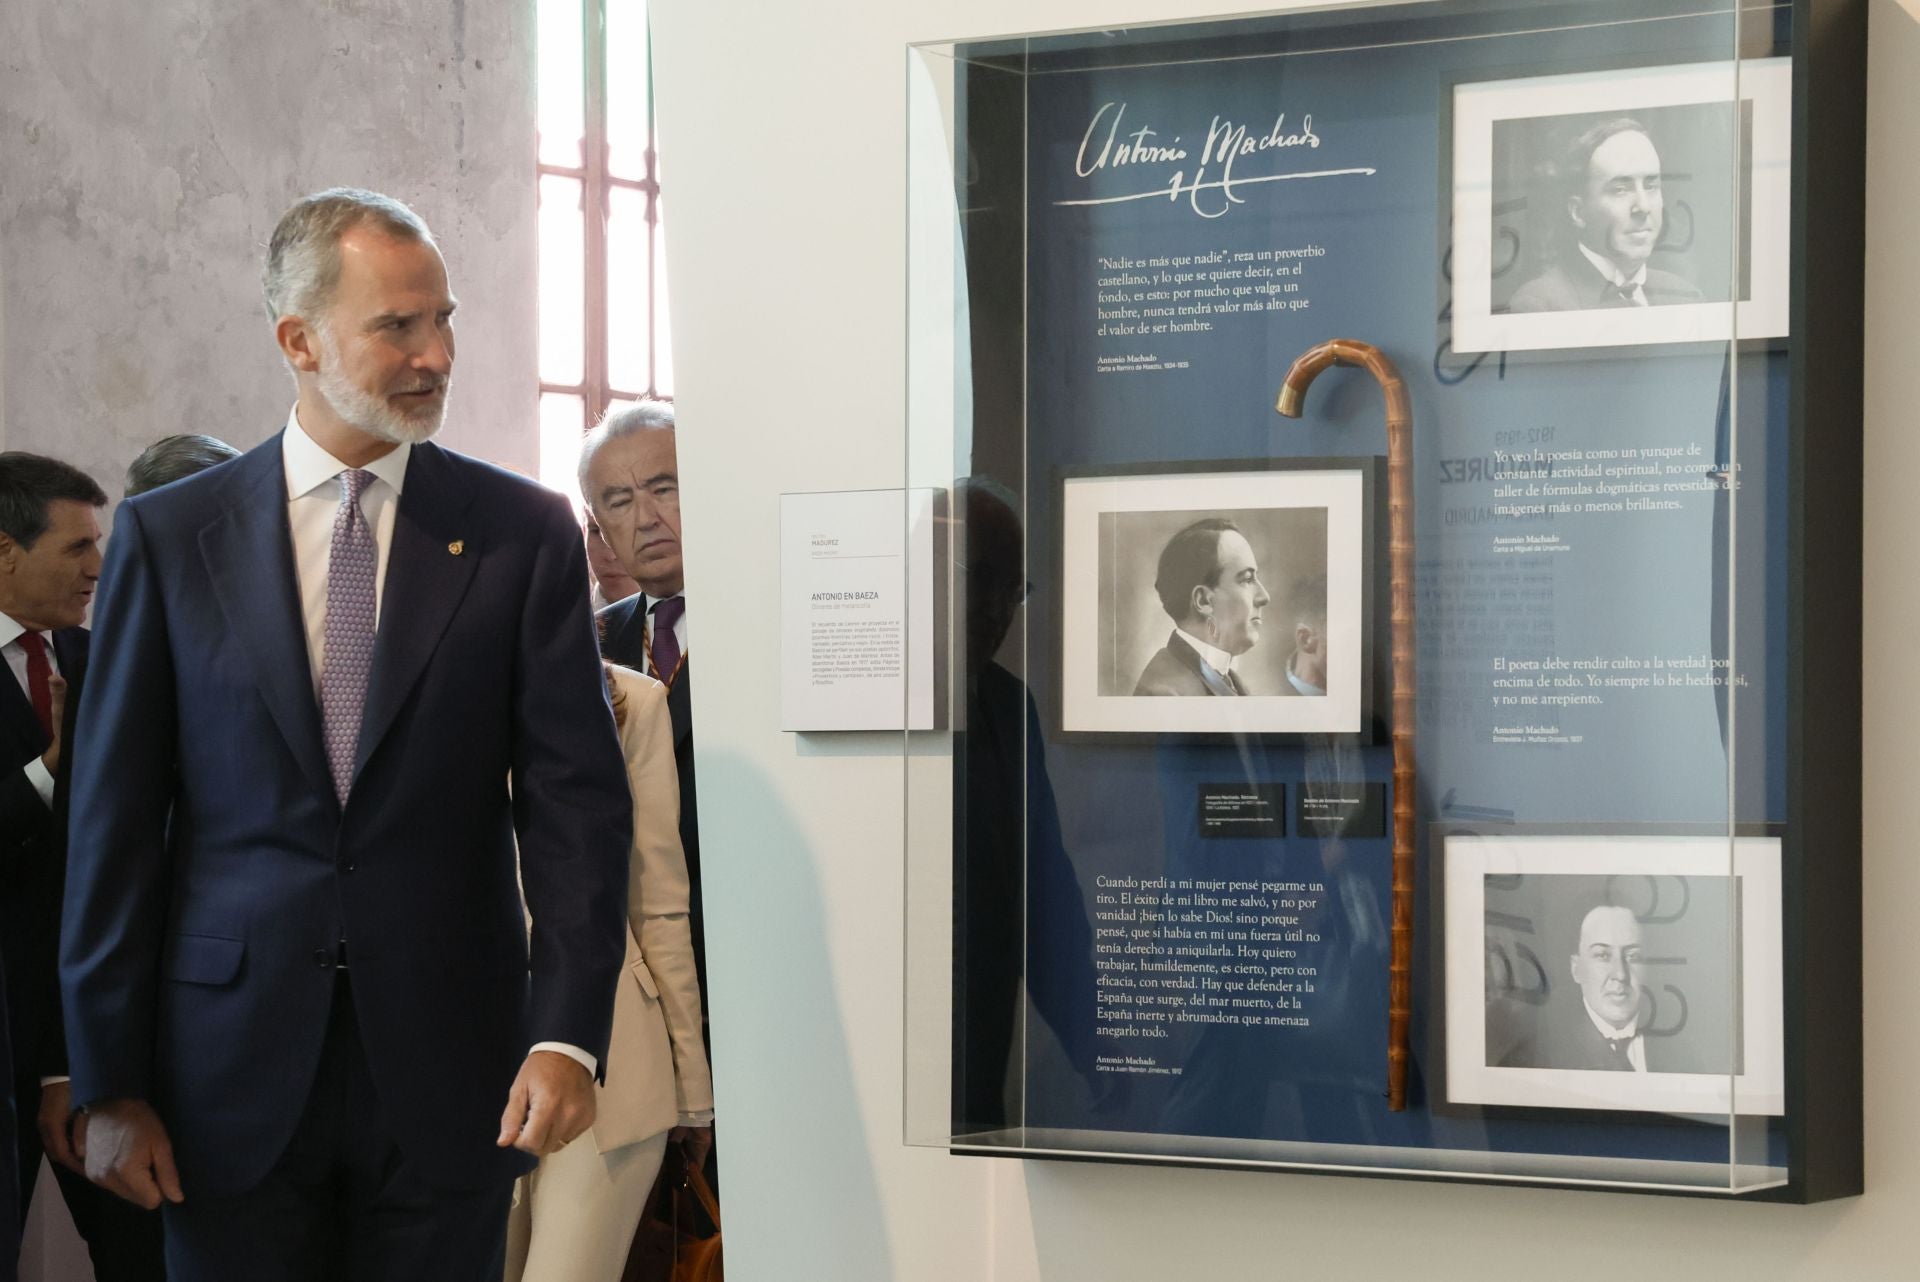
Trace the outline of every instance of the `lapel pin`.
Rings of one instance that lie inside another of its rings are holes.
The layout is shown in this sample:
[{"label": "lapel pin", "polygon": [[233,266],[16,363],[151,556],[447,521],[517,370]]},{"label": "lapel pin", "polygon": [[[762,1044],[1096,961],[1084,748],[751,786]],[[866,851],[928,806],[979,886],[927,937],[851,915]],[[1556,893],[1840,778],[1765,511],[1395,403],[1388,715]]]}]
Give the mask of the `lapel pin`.
[{"label": "lapel pin", "polygon": [[447,549],[450,554],[456,556],[463,555],[465,546],[464,541],[458,539],[449,543]]}]

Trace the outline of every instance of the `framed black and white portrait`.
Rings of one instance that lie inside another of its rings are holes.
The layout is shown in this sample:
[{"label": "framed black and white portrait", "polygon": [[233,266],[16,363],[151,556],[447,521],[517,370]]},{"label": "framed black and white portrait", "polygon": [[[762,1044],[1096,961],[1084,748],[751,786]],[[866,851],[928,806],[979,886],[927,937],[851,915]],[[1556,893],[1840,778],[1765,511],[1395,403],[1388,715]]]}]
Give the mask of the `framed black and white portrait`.
[{"label": "framed black and white portrait", "polygon": [[1443,835],[1446,1094],[1448,1103],[1696,1114],[1780,1115],[1784,1108],[1781,859],[1779,838],[1663,835],[1490,835],[1447,833]]},{"label": "framed black and white portrait", "polygon": [[1060,682],[1063,732],[1070,734],[1201,734],[1364,733],[1370,716],[1375,463],[1372,459],[1304,460],[1288,459],[1158,465],[1066,475],[1062,481]]},{"label": "framed black and white portrait", "polygon": [[1452,105],[1452,349],[1459,354],[1782,337],[1788,328],[1791,63],[1787,57],[1588,72],[1456,85]]}]

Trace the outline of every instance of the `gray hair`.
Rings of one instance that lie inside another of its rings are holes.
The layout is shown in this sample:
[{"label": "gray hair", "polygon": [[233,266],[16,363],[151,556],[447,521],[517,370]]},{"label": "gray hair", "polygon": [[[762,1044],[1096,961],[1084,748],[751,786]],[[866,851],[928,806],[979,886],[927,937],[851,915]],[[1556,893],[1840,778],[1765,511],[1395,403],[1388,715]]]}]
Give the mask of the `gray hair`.
[{"label": "gray hair", "polygon": [[426,222],[404,204],[388,196],[362,189],[337,187],[309,195],[296,202],[280,219],[270,241],[263,277],[266,308],[271,321],[289,313],[313,318],[329,301],[340,274],[339,241],[346,232],[366,223],[396,237],[432,245],[436,244]]},{"label": "gray hair", "polygon": [[588,477],[593,456],[601,446],[612,440],[624,438],[645,430],[675,430],[675,408],[669,400],[643,399],[616,409],[610,407],[601,420],[583,439],[578,463],[577,482],[583,498],[591,506]]},{"label": "gray hair", "polygon": [[242,452],[225,442],[207,435],[186,434],[164,437],[143,451],[128,468],[125,486],[126,497],[134,497],[237,457]]}]

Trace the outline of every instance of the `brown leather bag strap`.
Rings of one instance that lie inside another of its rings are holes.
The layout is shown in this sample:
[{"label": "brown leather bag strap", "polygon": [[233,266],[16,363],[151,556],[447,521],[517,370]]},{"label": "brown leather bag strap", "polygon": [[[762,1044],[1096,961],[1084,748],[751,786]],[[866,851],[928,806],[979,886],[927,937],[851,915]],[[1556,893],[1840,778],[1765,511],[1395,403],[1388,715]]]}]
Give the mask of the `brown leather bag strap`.
[{"label": "brown leather bag strap", "polygon": [[688,1165],[683,1168],[687,1185],[692,1191],[717,1232],[721,1227],[719,1204],[702,1171],[696,1167]]}]

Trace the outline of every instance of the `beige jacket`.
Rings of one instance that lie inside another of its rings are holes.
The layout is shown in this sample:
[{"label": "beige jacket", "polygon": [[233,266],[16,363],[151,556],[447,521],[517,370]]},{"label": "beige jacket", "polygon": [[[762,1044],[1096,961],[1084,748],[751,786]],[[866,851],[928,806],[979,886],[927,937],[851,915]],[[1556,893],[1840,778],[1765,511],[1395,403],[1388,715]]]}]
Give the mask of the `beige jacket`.
[{"label": "beige jacket", "polygon": [[711,1077],[702,1038],[702,1019],[689,924],[689,878],[678,834],[679,795],[666,686],[647,676],[616,666],[613,679],[626,700],[620,735],[629,777],[634,814],[629,887],[626,968],[617,991],[605,1084],[600,1087],[593,1134],[602,1153],[651,1137],[676,1125],[680,1115],[713,1108]]}]

